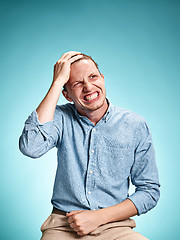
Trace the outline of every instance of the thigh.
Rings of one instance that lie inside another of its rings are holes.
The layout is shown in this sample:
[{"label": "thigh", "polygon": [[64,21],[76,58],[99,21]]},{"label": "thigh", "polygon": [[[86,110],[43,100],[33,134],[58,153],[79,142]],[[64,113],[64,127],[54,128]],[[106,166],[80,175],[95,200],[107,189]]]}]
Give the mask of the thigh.
[{"label": "thigh", "polygon": [[149,240],[140,234],[133,231],[132,228],[136,226],[134,220],[130,219],[123,221],[118,222],[108,223],[97,228],[96,230],[85,236],[80,236],[70,227],[66,216],[57,214],[51,214],[42,225],[41,227],[42,235],[41,240],[70,240],[74,239],[89,240]]},{"label": "thigh", "polygon": [[93,237],[92,235],[92,239],[94,240],[148,240],[147,238],[141,235],[141,234],[134,231],[133,231],[131,227],[117,227],[113,228],[110,228],[105,230]]},{"label": "thigh", "polygon": [[150,240],[139,233],[132,230],[133,231],[130,231],[125,234],[121,236],[114,240]]},{"label": "thigh", "polygon": [[52,230],[49,230],[43,233],[41,239],[42,240],[68,240],[77,239],[80,238],[76,236],[77,234],[70,232],[66,232],[61,230],[59,231],[56,229]]},{"label": "thigh", "polygon": [[126,220],[108,223],[104,225],[101,226],[94,231],[89,234],[91,235],[93,240],[148,240],[147,238],[143,236],[139,233],[135,232],[133,229],[136,225],[135,221],[132,219],[128,219]]},{"label": "thigh", "polygon": [[46,220],[42,225],[41,228],[42,235],[41,240],[69,240],[76,239],[76,234],[78,238],[78,236],[69,225],[68,220],[67,222],[67,217],[63,215],[57,214],[52,213]]}]

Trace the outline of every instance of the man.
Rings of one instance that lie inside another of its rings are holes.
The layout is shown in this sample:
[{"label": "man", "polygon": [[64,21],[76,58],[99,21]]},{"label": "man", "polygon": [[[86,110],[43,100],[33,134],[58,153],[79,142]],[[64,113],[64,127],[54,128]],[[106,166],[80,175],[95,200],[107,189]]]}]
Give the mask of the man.
[{"label": "man", "polygon": [[[53,212],[43,224],[41,228],[42,234],[42,240],[69,239],[95,239],[99,240],[112,239],[126,240],[130,239],[143,240],[147,238],[132,230],[135,226],[135,221],[129,217],[145,213],[155,206],[159,198],[159,184],[153,146],[150,132],[145,120],[140,115],[112,105],[106,97],[104,78],[97,65],[92,58],[79,52],[70,51],[64,54],[57,62],[54,67],[54,75],[52,84],[47,94],[36,110],[29,117],[26,121],[24,130],[20,138],[20,149],[22,153],[33,158],[40,157],[53,147],[57,147],[57,153],[58,163],[52,199]],[[56,106],[62,89],[65,98],[72,103]],[[130,179],[136,187],[135,193],[129,196],[128,192]]]}]

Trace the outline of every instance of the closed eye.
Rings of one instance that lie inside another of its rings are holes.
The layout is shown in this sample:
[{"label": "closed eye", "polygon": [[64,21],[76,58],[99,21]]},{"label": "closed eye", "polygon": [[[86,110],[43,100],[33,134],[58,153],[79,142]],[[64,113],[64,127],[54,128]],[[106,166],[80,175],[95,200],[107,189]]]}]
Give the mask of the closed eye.
[{"label": "closed eye", "polygon": [[73,88],[81,84],[81,82],[75,82],[77,83],[73,84]]}]

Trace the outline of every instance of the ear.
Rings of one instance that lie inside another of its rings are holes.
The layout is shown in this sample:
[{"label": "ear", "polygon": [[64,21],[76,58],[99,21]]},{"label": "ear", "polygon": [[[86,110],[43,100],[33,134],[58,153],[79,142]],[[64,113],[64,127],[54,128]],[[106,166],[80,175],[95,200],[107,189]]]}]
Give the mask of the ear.
[{"label": "ear", "polygon": [[104,76],[101,72],[101,76],[104,80]]},{"label": "ear", "polygon": [[70,102],[72,102],[73,101],[71,97],[69,95],[67,90],[62,90],[63,96]]}]

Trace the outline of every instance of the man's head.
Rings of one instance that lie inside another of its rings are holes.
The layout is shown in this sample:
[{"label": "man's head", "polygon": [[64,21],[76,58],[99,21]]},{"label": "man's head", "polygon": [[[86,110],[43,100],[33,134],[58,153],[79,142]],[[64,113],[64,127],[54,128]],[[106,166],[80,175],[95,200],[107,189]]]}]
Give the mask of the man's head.
[{"label": "man's head", "polygon": [[83,58],[79,59],[71,64],[70,76],[69,80],[66,84],[65,89],[63,89],[63,94],[68,101],[73,101],[78,111],[82,114],[86,113],[87,111],[91,112],[99,109],[101,110],[107,104],[105,100],[106,98],[106,94],[104,82],[104,77],[102,73],[100,73],[97,63],[89,56],[83,54]]}]

